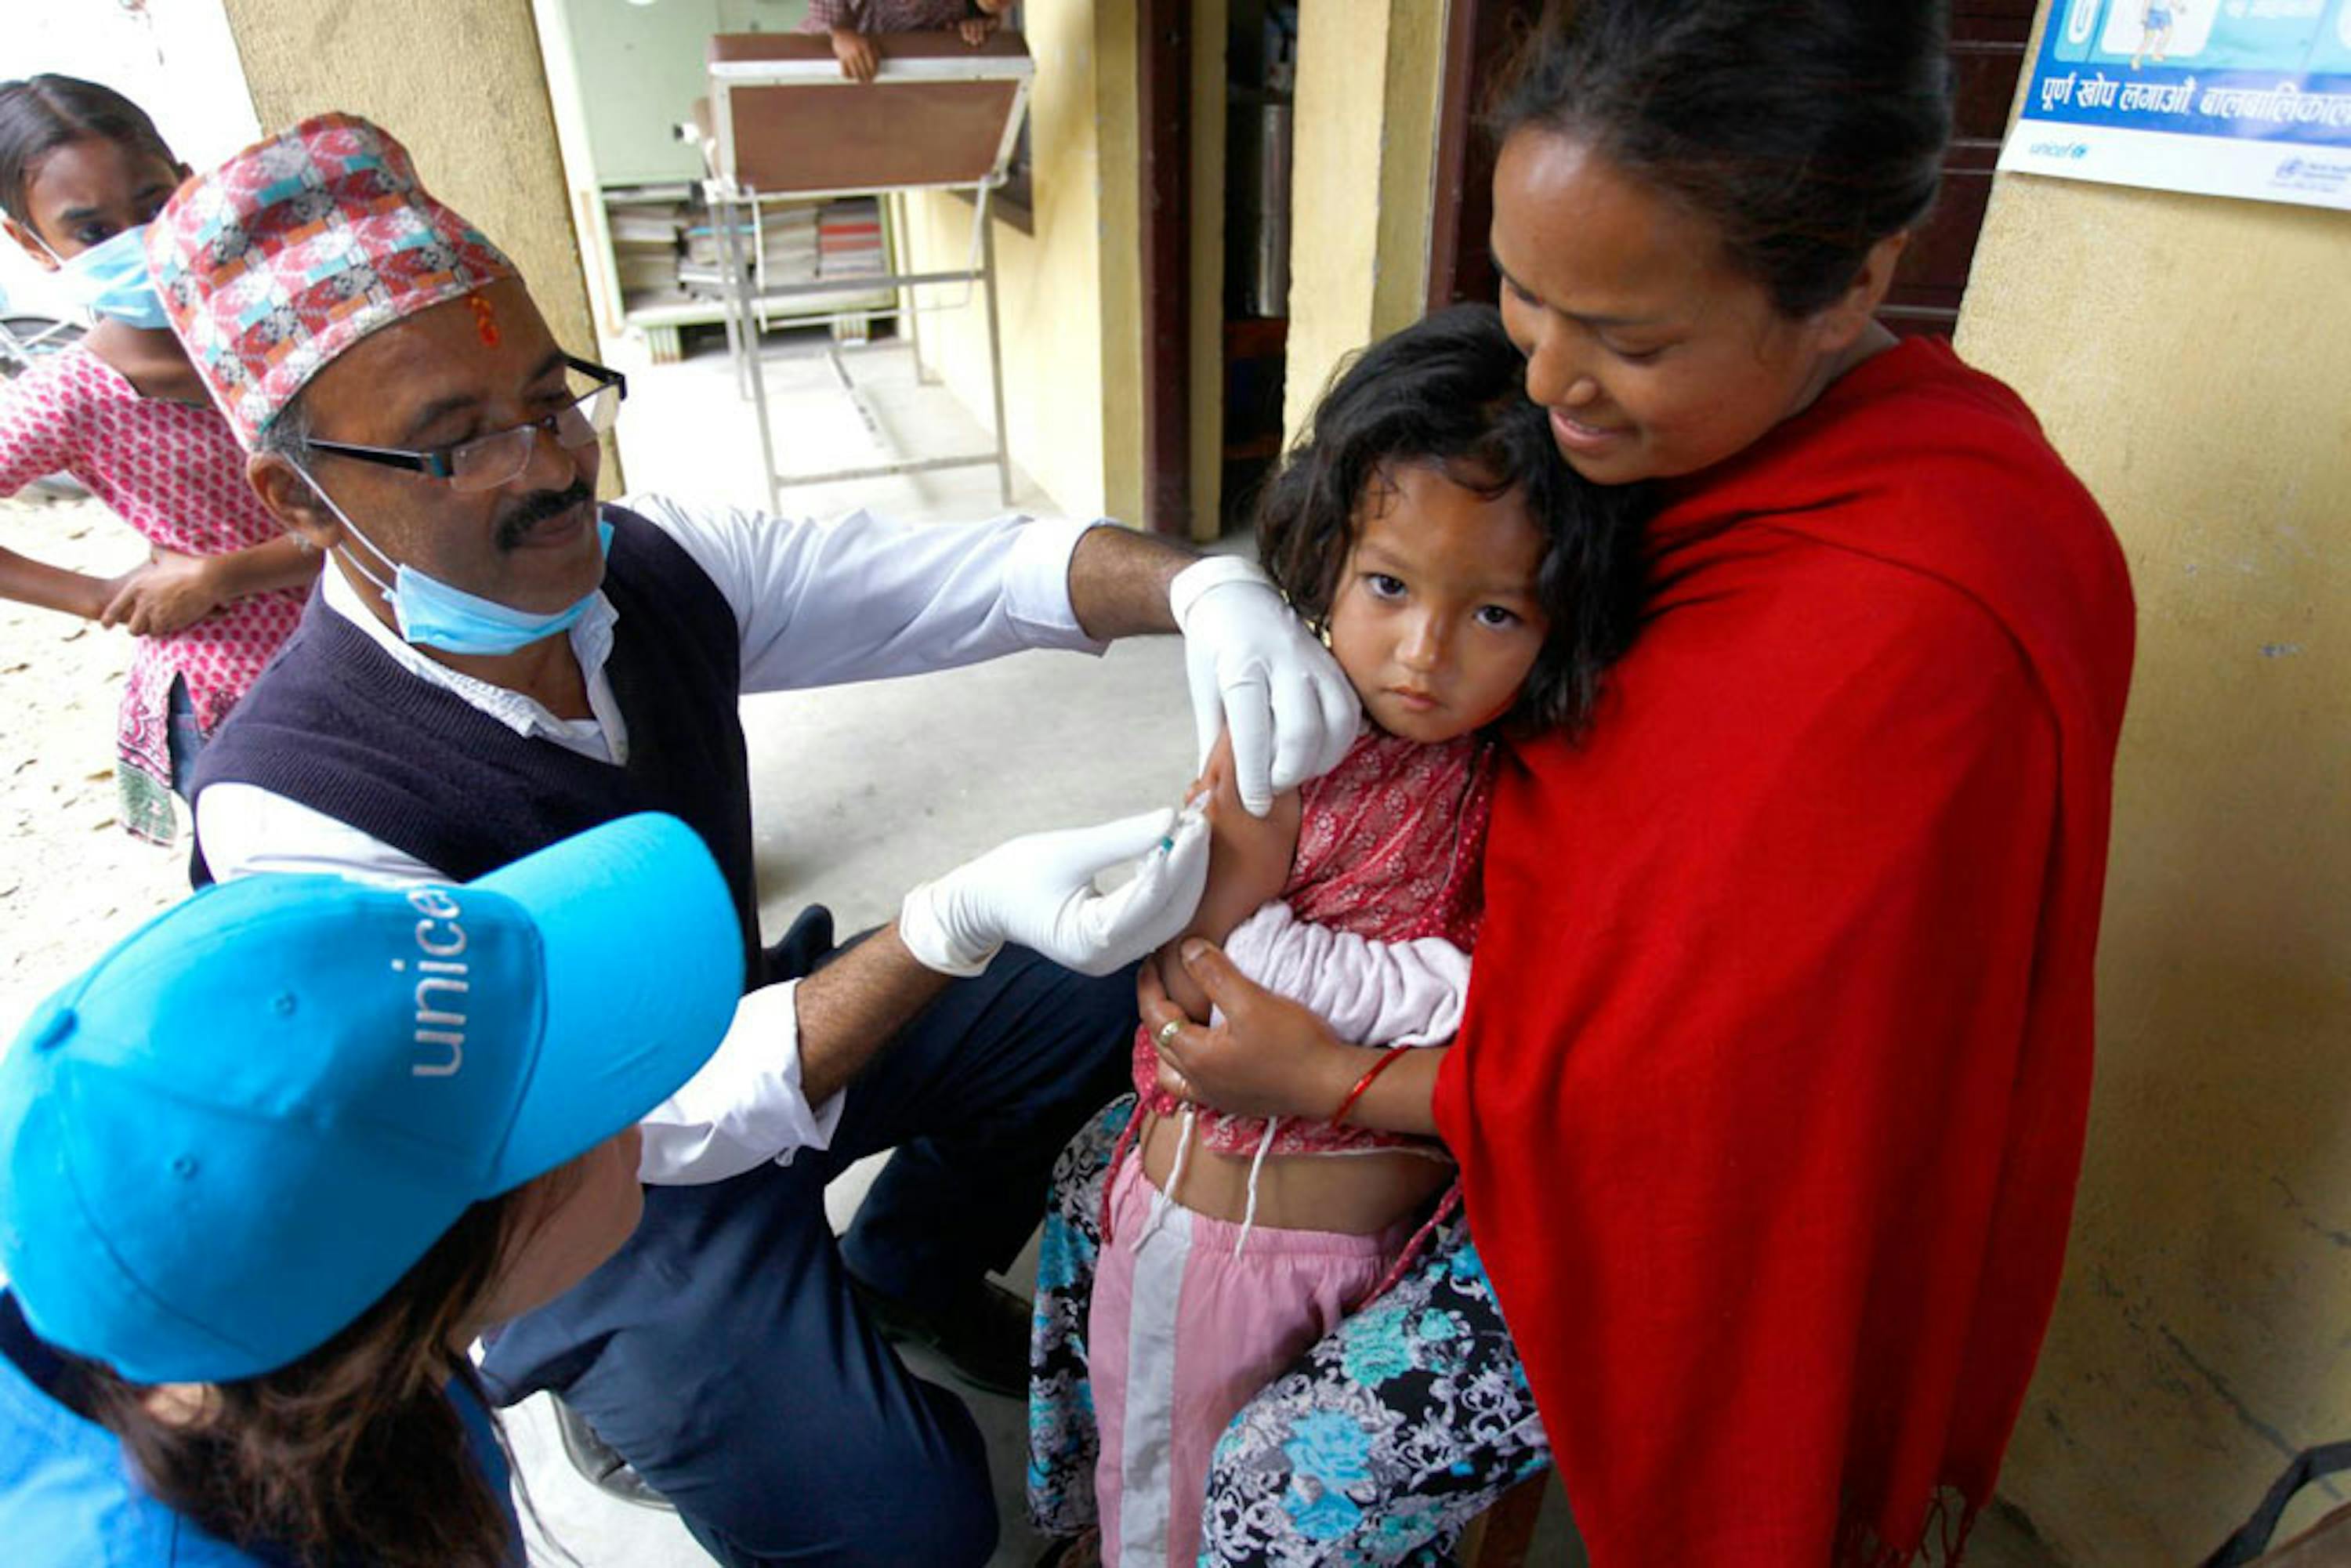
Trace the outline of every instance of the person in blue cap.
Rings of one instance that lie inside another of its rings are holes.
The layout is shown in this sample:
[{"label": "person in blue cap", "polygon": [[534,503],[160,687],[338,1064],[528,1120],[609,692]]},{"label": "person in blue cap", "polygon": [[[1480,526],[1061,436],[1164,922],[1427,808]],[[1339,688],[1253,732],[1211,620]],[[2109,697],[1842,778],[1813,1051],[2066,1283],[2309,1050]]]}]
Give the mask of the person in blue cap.
[{"label": "person in blue cap", "polygon": [[641,813],[564,841],[467,884],[390,887],[323,875],[258,877],[202,892],[145,925],[36,1010],[0,1065],[0,1535],[16,1568],[102,1564],[519,1565],[525,1558],[501,1445],[466,1348],[484,1330],[568,1291],[623,1245],[640,1212],[636,1119],[702,1066],[726,1032],[740,989],[742,958],[729,889],[699,837],[675,818]]}]

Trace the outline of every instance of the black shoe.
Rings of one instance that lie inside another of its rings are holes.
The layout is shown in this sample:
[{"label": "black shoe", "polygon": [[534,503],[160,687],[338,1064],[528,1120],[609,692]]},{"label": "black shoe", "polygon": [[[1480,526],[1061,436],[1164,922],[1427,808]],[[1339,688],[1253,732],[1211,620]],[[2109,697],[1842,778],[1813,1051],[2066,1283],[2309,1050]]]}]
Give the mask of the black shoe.
[{"label": "black shoe", "polygon": [[924,1346],[938,1354],[959,1381],[981,1392],[1025,1399],[1029,1382],[1029,1349],[1031,1316],[1028,1301],[991,1281],[982,1281],[945,1304],[912,1303],[885,1294],[849,1273],[852,1291],[885,1341]]},{"label": "black shoe", "polygon": [[645,1482],[622,1456],[601,1439],[583,1416],[559,1397],[553,1400],[561,1443],[567,1458],[582,1477],[607,1494],[635,1505],[665,1511],[675,1511],[674,1506]]}]

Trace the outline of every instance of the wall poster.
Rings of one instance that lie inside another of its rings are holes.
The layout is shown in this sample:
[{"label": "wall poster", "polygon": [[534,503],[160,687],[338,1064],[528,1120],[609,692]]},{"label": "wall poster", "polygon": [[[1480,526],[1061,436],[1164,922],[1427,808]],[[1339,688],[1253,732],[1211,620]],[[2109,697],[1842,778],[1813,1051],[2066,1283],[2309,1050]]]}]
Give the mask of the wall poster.
[{"label": "wall poster", "polygon": [[2000,169],[2114,183],[2351,210],[2351,0],[2053,0],[2020,115],[1998,160]]}]

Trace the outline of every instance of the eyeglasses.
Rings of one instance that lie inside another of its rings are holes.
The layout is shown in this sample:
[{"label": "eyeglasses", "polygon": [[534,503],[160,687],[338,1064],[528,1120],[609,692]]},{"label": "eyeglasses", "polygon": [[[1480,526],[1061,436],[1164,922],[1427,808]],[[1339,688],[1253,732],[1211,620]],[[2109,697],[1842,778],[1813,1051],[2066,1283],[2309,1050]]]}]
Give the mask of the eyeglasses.
[{"label": "eyeglasses", "polygon": [[622,373],[566,354],[562,361],[569,369],[597,382],[595,386],[547,415],[451,446],[423,450],[366,446],[311,438],[304,444],[313,450],[423,474],[447,483],[458,493],[475,493],[496,488],[513,480],[529,465],[538,433],[544,431],[561,447],[572,451],[590,444],[612,429],[620,402],[626,398],[626,379]]}]

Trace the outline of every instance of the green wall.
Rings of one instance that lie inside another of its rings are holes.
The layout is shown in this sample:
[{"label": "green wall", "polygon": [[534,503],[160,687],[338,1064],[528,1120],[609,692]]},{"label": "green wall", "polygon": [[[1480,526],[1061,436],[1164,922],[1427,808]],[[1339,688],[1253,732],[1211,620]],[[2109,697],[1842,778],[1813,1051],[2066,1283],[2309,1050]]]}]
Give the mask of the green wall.
[{"label": "green wall", "polygon": [[698,179],[703,172],[696,151],[671,136],[671,125],[690,119],[695,101],[705,95],[706,43],[715,32],[789,32],[806,16],[807,0],[655,0],[644,5],[627,0],[564,0],[564,13],[581,85],[584,110],[598,181],[604,185]]}]

